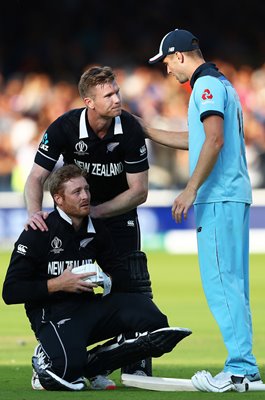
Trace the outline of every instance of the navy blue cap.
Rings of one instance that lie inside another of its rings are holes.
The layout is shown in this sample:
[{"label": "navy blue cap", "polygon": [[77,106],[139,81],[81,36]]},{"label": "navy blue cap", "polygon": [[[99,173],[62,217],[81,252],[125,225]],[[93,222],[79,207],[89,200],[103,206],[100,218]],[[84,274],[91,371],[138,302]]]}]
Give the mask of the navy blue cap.
[{"label": "navy blue cap", "polygon": [[197,38],[190,32],[186,30],[176,29],[172,31],[165,35],[160,44],[159,51],[155,56],[149,59],[149,64],[153,64],[164,59],[167,55],[172,54],[178,51],[183,52],[191,51],[199,48],[199,42]]}]

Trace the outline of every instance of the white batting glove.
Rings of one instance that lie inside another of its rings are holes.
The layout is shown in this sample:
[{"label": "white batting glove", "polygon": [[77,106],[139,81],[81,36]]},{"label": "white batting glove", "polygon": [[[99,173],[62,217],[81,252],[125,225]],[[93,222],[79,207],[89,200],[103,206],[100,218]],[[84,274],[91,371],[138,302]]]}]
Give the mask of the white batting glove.
[{"label": "white batting glove", "polygon": [[70,272],[77,274],[95,272],[96,274],[92,276],[89,276],[83,280],[90,281],[102,287],[103,287],[103,296],[104,296],[110,293],[112,285],[111,279],[108,275],[104,273],[100,267],[96,264],[94,263],[90,263],[92,264],[85,264],[81,266],[73,268]]}]

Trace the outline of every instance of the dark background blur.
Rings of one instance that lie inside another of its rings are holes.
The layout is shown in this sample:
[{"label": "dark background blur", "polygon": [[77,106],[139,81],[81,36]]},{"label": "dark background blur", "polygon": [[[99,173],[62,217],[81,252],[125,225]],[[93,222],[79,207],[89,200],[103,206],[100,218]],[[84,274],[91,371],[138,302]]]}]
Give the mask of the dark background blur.
[{"label": "dark background blur", "polygon": [[[190,95],[190,85],[179,85],[173,77],[167,77],[162,62],[149,67],[148,59],[157,53],[162,37],[171,30],[178,28],[190,30],[200,39],[200,46],[206,60],[216,62],[221,71],[229,78],[239,94],[244,114],[244,128],[249,172],[253,188],[265,188],[265,31],[264,27],[265,1],[260,0],[244,1],[224,0],[218,3],[211,1],[191,2],[174,0],[144,0],[140,1],[112,0],[9,0],[1,3],[0,14],[0,191],[11,191],[22,192],[34,159],[37,147],[47,127],[62,114],[70,109],[84,106],[77,90],[77,83],[84,70],[91,65],[109,65],[115,70],[123,101],[123,108],[143,117],[146,122],[158,128],[172,130],[186,130],[188,102]],[[180,189],[186,186],[188,178],[188,152],[166,148],[147,139],[150,168],[149,178],[150,188],[167,189]]]},{"label": "dark background blur", "polygon": [[0,20],[0,70],[6,79],[15,72],[42,71],[48,73],[56,79],[72,75],[79,76],[84,66],[90,63],[100,63],[117,67],[140,65],[146,65],[147,59],[156,53],[161,39],[168,31],[178,28],[190,30],[200,38],[201,47],[207,60],[217,57],[230,62],[235,66],[246,64],[257,67],[264,63],[265,45],[265,31],[264,26],[265,2],[261,0],[243,1],[224,0],[220,2],[208,1],[194,2],[163,0],[122,1],[118,0],[55,0],[51,1],[9,0],[1,3]]}]

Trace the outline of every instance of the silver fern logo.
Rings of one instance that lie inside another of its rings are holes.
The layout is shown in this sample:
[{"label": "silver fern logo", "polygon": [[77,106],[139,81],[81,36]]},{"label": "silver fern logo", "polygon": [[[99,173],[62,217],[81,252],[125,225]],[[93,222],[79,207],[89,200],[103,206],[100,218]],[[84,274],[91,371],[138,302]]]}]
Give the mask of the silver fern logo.
[{"label": "silver fern logo", "polygon": [[120,144],[116,142],[112,142],[112,143],[107,144],[107,152],[113,152],[113,150]]}]

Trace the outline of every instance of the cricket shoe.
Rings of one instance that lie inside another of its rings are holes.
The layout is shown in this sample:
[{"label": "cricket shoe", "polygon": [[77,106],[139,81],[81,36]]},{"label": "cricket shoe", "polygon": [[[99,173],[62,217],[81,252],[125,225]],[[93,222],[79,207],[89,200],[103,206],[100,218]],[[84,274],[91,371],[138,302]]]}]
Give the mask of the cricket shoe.
[{"label": "cricket shoe", "polygon": [[263,384],[263,382],[259,373],[259,372],[253,374],[249,374],[245,375],[235,374],[231,372],[227,371],[228,372],[222,371],[213,377],[215,378],[213,379],[221,380],[225,380],[230,379],[235,383],[246,383],[259,384]]},{"label": "cricket shoe", "polygon": [[41,390],[41,387],[47,390],[56,391],[60,390],[73,391],[78,391],[86,389],[86,382],[84,377],[81,377],[71,383],[58,376],[53,372],[51,367],[51,363],[47,355],[44,351],[40,344],[35,349],[34,354],[32,358],[32,365],[34,372],[32,379],[32,385],[33,389],[37,390]]},{"label": "cricket shoe", "polygon": [[37,374],[34,369],[33,372],[31,381],[31,385],[34,390],[45,390],[41,384],[39,380],[38,374]]},{"label": "cricket shoe", "polygon": [[[31,380],[31,385],[34,390],[45,390],[41,384],[37,373],[33,368],[33,372]],[[37,345],[34,350],[34,353],[33,357],[42,358],[43,358],[42,350],[40,345]]]},{"label": "cricket shoe", "polygon": [[116,389],[116,385],[114,381],[110,379],[109,379],[107,375],[98,375],[94,377],[89,379],[90,384],[90,388],[93,390],[114,390]]},{"label": "cricket shoe", "polygon": [[236,375],[232,373],[223,371],[213,377],[209,371],[202,370],[193,375],[191,379],[193,386],[198,390],[208,392],[220,392],[235,391],[240,392],[246,391],[247,384],[251,383],[252,385],[256,383],[263,383],[260,378],[260,374],[246,375],[247,376],[240,375]]}]

